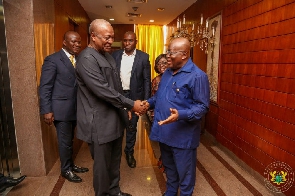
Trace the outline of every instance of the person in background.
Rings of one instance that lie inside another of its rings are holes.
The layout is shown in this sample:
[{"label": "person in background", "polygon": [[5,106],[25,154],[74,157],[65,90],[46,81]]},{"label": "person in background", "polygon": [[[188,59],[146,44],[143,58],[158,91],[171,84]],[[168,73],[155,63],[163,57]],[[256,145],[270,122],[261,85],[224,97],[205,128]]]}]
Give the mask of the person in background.
[{"label": "person in background", "polygon": [[180,190],[180,196],[188,195],[192,195],[194,189],[196,177],[197,149],[199,145],[201,129],[201,117],[205,115],[209,108],[209,83],[207,75],[193,63],[190,57],[190,42],[185,38],[174,38],[168,46],[167,57],[167,69],[162,76],[157,93],[145,102],[145,106],[154,109],[155,114],[150,135],[150,139],[159,142],[162,160],[165,167],[165,171],[167,180],[166,185],[166,190],[163,196],[176,196],[179,188]]},{"label": "person in background", "polygon": [[88,47],[81,52],[78,58],[76,72],[78,85],[77,104],[77,138],[82,140],[88,143],[91,155],[94,161],[93,168],[93,185],[96,196],[130,196],[130,194],[122,192],[119,185],[120,177],[120,167],[122,152],[122,147],[123,133],[128,123],[128,116],[127,111],[131,110],[140,114],[145,113],[146,109],[140,100],[134,101],[123,96],[123,91],[119,73],[118,73],[115,60],[109,53],[111,50],[111,46],[114,41],[114,30],[110,23],[102,19],[97,19],[92,21],[89,28],[90,40]]},{"label": "person in background", "polygon": [[18,185],[19,183],[23,181],[26,177],[25,175],[18,177],[20,178],[15,178],[4,176],[1,172],[0,174],[0,193],[4,192],[7,188]]},{"label": "person in background", "polygon": [[76,119],[77,89],[75,71],[75,58],[81,47],[81,37],[76,31],[67,31],[64,35],[63,45],[61,50],[45,58],[42,68],[39,93],[40,95],[40,111],[44,118],[45,123],[51,126],[53,124],[55,125],[57,133],[58,144],[61,166],[61,175],[69,181],[72,182],[80,182],[83,180],[74,173],[80,173],[87,172],[88,168],[80,167],[74,164],[72,157],[73,153],[73,144],[74,132],[76,125]]},{"label": "person in background", "polygon": [[[158,72],[158,75],[157,76],[153,78],[152,82],[151,91],[151,96],[154,96],[158,89],[158,86],[160,82],[162,76],[164,72],[167,68],[167,63],[166,54],[160,54],[155,60],[154,69],[157,74]],[[165,172],[165,169],[162,162],[161,156],[160,156],[157,164],[159,169],[163,172]],[[153,122],[154,115],[154,111],[153,110],[149,110],[147,113],[147,115],[149,118],[150,122]]]},{"label": "person in background", "polygon": [[[158,86],[160,82],[162,75],[167,68],[167,63],[166,54],[160,54],[155,60],[154,69],[157,74],[158,72],[158,75],[152,79],[151,86],[151,96],[154,96],[158,89]],[[153,122],[153,119],[154,115],[153,110],[149,110],[147,114],[151,122]]]},{"label": "person in background", "polygon": [[[136,35],[134,32],[129,31],[124,34],[123,43],[124,49],[118,50],[113,52],[112,55],[120,72],[120,76],[124,93],[124,96],[129,98],[133,100],[145,100],[150,97],[151,79],[151,74],[149,56],[148,54],[140,50],[136,49],[137,40]],[[126,130],[126,145],[124,150],[128,166],[132,168],[136,168],[136,161],[134,157],[134,148],[136,140],[137,127],[137,123],[139,118],[135,113],[132,113],[132,117]]]}]

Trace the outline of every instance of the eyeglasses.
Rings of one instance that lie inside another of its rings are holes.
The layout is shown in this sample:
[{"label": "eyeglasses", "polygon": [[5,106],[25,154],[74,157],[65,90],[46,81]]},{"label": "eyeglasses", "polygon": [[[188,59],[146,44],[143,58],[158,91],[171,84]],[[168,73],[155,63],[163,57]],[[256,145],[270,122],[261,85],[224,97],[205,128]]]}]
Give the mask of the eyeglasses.
[{"label": "eyeglasses", "polygon": [[186,53],[186,51],[175,51],[173,52],[168,50],[166,53],[166,55],[174,55],[179,52]]},{"label": "eyeglasses", "polygon": [[169,63],[166,61],[162,61],[164,62],[159,62],[158,61],[157,66],[166,65]]},{"label": "eyeglasses", "polygon": [[114,37],[112,36],[108,36],[104,37],[97,34],[98,33],[93,32],[93,34],[97,37],[101,39],[104,39],[106,41],[110,41],[110,40],[114,41]]}]

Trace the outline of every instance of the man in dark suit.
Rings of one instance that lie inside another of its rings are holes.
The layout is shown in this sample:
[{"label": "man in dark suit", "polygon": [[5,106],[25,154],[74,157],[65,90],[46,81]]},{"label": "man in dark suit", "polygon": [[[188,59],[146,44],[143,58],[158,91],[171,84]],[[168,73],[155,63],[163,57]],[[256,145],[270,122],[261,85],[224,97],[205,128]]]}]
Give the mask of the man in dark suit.
[{"label": "man in dark suit", "polygon": [[44,121],[49,125],[54,124],[56,128],[61,166],[61,175],[71,182],[80,182],[83,180],[74,173],[80,173],[87,172],[89,169],[75,166],[72,159],[73,149],[73,144],[74,130],[76,126],[76,99],[77,89],[75,71],[75,57],[81,49],[81,37],[77,32],[69,31],[64,34],[63,48],[59,51],[46,57],[43,64],[42,69],[40,85],[40,107],[41,113],[44,117]]},{"label": "man in dark suit", "polygon": [[[146,100],[150,97],[151,79],[151,72],[149,58],[149,54],[134,48],[136,48],[137,41],[136,34],[133,32],[129,31],[124,34],[123,43],[124,49],[118,50],[112,53],[113,58],[114,57],[117,66],[120,71],[120,75],[124,92],[124,96],[129,98],[133,100]],[[132,117],[126,130],[126,145],[124,151],[126,155],[126,159],[129,167],[133,168],[136,167],[136,161],[134,157],[134,148],[136,140],[137,127],[137,123],[139,118],[136,114],[132,113]]]},{"label": "man in dark suit", "polygon": [[139,113],[145,112],[145,108],[140,100],[134,101],[123,96],[123,91],[118,71],[114,60],[110,54],[112,44],[114,40],[114,31],[110,23],[102,19],[97,19],[91,22],[89,29],[90,41],[88,47],[81,52],[78,59],[76,72],[78,85],[77,104],[77,138],[78,138],[88,143],[91,154],[94,160],[93,169],[93,185],[96,196],[130,196],[130,194],[121,192],[119,184],[120,178],[120,166],[122,151],[122,144],[123,132],[128,121],[127,110],[132,110]]}]

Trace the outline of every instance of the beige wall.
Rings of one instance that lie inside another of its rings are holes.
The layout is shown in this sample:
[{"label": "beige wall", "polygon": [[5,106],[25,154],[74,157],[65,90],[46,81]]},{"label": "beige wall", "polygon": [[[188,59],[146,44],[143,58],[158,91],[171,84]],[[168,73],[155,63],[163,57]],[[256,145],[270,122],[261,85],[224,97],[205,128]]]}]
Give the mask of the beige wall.
[{"label": "beige wall", "polygon": [[[82,37],[83,47],[87,46],[88,35],[87,33],[90,20],[77,0],[71,0],[71,4],[60,0],[3,0],[6,33],[8,61],[9,67],[15,127],[20,166],[21,174],[29,176],[44,176],[49,172],[58,159],[58,153],[56,133],[55,128],[45,125],[40,115],[39,107],[38,84],[42,65],[44,57],[58,50],[62,47],[62,38],[64,33],[72,27],[69,24],[69,19],[75,22],[78,26],[77,30]],[[55,27],[53,31],[49,28],[47,41],[53,45],[48,49],[41,51],[40,46],[34,44],[45,38],[40,36],[42,33],[37,35],[34,31],[38,27],[47,25]],[[80,141],[75,140],[74,152],[77,152],[81,143]]]},{"label": "beige wall", "polygon": [[6,30],[7,48],[8,60],[10,76],[11,88],[16,135],[21,173],[30,176],[41,176],[46,174],[41,128],[39,113],[36,78],[35,60],[34,39],[33,22],[34,22],[32,6],[33,8],[33,0],[17,0],[15,1],[3,0],[5,23]]}]

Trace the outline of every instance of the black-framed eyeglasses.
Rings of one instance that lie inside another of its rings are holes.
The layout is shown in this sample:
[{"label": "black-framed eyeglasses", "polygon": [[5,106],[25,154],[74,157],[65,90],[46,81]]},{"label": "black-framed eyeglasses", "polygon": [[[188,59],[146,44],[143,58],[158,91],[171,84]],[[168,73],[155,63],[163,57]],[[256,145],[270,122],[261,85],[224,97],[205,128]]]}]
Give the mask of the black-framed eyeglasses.
[{"label": "black-framed eyeglasses", "polygon": [[98,35],[97,33],[93,32],[94,35],[99,38],[104,40],[105,41],[112,41],[110,40],[114,41],[114,36],[104,36],[106,37]]},{"label": "black-framed eyeglasses", "polygon": [[174,55],[179,52],[186,53],[186,51],[173,51],[173,52],[168,50],[166,53],[166,55]]},{"label": "black-framed eyeglasses", "polygon": [[166,61],[162,61],[164,62],[159,62],[158,61],[157,66],[166,65],[169,63]]}]

